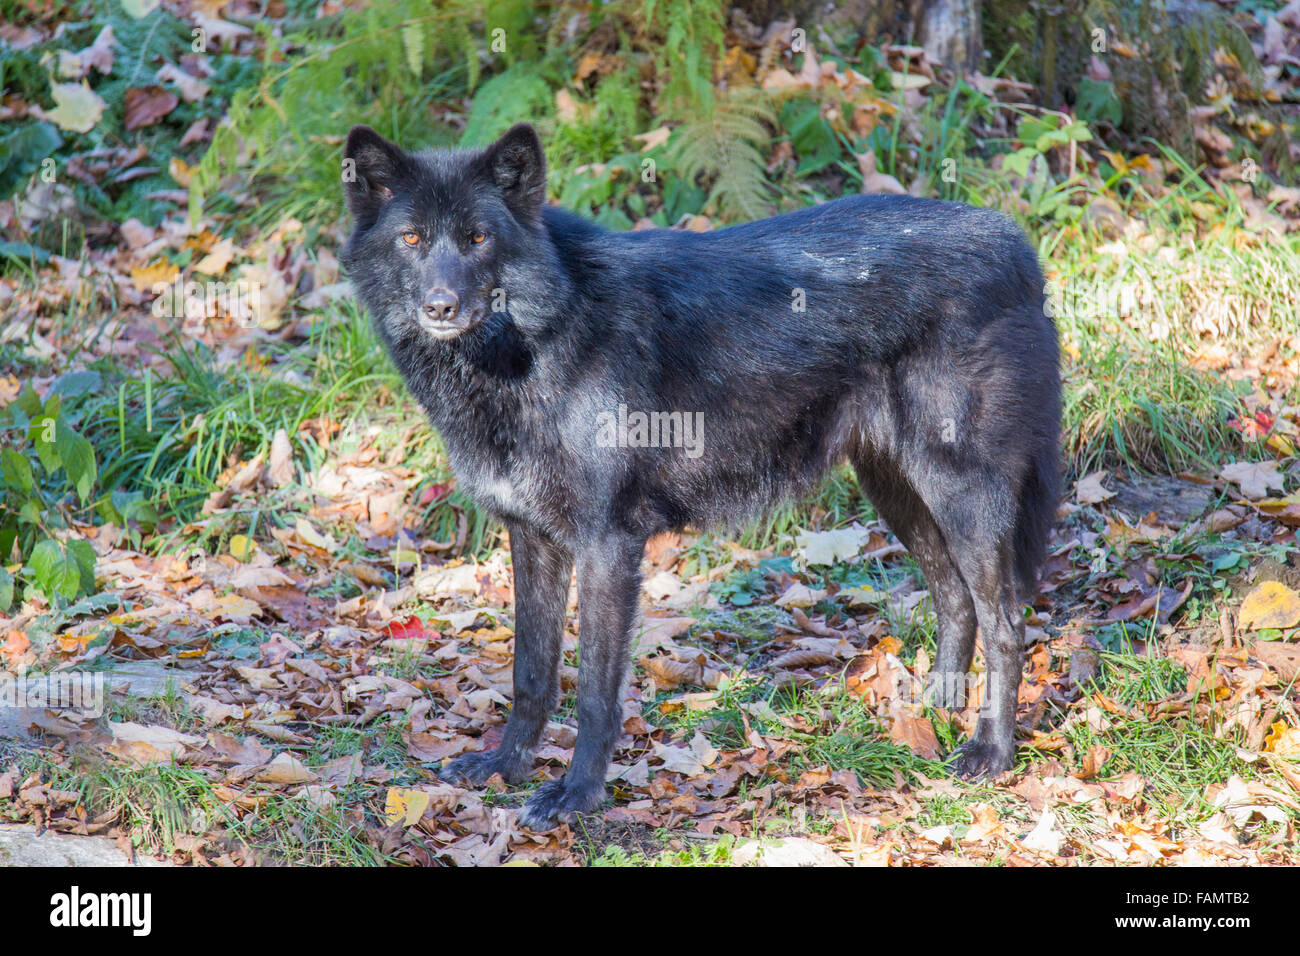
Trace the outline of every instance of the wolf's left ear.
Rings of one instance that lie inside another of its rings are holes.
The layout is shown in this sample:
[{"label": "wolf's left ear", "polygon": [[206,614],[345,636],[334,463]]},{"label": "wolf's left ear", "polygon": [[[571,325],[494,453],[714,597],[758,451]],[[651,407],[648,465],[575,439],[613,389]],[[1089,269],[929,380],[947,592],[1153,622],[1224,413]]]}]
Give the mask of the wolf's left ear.
[{"label": "wolf's left ear", "polygon": [[503,191],[508,207],[520,218],[532,220],[539,217],[546,193],[546,173],[544,152],[540,138],[531,125],[521,123],[514,126],[484,152],[481,160],[496,186]]},{"label": "wolf's left ear", "polygon": [[345,196],[349,209],[358,222],[368,222],[374,220],[385,203],[392,198],[394,188],[408,162],[407,155],[395,144],[389,141],[368,126],[359,125],[352,128],[345,143],[342,173]]}]

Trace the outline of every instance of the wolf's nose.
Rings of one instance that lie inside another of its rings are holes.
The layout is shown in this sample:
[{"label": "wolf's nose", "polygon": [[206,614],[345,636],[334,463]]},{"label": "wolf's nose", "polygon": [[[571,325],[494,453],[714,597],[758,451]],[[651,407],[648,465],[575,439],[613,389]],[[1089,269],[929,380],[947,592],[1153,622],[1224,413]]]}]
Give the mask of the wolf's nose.
[{"label": "wolf's nose", "polygon": [[449,289],[441,288],[432,291],[426,296],[424,307],[425,314],[431,319],[438,321],[449,321],[456,317],[459,304],[458,296]]}]

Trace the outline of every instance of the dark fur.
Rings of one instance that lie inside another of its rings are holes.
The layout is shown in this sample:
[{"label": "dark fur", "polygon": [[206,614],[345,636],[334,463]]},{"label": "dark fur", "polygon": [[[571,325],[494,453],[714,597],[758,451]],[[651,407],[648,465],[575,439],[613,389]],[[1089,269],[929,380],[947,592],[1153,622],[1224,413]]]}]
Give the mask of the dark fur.
[{"label": "dark fur", "polygon": [[[517,608],[513,708],[500,748],[456,759],[443,773],[456,780],[523,779],[557,697],[566,590],[576,560],[580,611],[579,737],[567,776],[538,790],[523,812],[526,824],[543,828],[603,802],[606,769],[621,729],[621,697],[644,544],[650,535],[672,528],[741,524],[783,497],[807,491],[831,465],[848,458],[880,514],[916,557],[927,579],[938,616],[937,692],[941,703],[957,703],[972,657],[976,626],[984,636],[989,681],[977,730],[955,760],[961,774],[997,773],[1010,767],[1023,632],[1020,598],[1031,596],[1059,492],[1058,441],[1060,411],[1057,336],[1044,308],[1044,282],[1034,252],[1007,217],[966,205],[893,196],[858,196],[711,233],[659,230],[614,234],[544,202],[544,158],[534,130],[519,125],[486,150],[407,154],[363,126],[351,131],[345,151],[357,174],[344,188],[357,225],[342,254],[350,276],[395,362],[444,439],[461,488],[508,526],[512,546]],[[598,416],[623,404],[632,410],[704,412],[704,453],[692,459],[679,448],[605,448],[596,443]],[[449,290],[461,304],[455,330],[424,331],[425,296]],[[506,311],[491,312],[493,290],[504,290]],[[791,308],[797,288],[806,295],[806,312]],[[419,246],[406,247],[401,233],[419,233]]]}]

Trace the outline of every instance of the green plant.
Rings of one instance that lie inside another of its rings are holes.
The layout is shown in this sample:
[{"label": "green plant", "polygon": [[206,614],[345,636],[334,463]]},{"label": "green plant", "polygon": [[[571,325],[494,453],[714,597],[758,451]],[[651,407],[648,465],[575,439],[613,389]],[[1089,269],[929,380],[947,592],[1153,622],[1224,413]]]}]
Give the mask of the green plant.
[{"label": "green plant", "polygon": [[[21,578],[51,599],[71,599],[94,590],[95,552],[87,542],[77,539],[62,540],[57,533],[67,526],[62,510],[74,498],[83,508],[89,504],[98,473],[93,447],[63,413],[64,395],[52,388],[43,401],[29,384],[0,414],[0,501],[4,505],[0,526],[0,562],[13,558],[22,564]],[[0,566],[0,611],[7,609],[14,596],[14,580],[9,570]],[[65,376],[61,383],[70,390],[75,390],[75,382]]]},{"label": "green plant", "polygon": [[740,87],[714,103],[712,109],[678,127],[672,134],[670,154],[680,177],[691,184],[701,179],[708,182],[706,210],[711,208],[727,222],[760,218],[770,213],[771,189],[766,179],[764,154],[759,149],[771,139],[766,125],[775,125],[777,117],[762,91]]},{"label": "green plant", "polygon": [[764,573],[758,569],[749,569],[735,572],[725,580],[714,584],[711,589],[713,594],[721,601],[740,607],[752,604],[756,598],[765,592],[767,587]]}]

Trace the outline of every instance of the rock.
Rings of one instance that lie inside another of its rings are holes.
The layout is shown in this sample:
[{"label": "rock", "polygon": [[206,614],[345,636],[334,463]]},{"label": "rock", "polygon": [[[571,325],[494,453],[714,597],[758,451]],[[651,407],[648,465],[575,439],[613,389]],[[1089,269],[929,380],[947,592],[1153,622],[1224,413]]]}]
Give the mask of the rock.
[{"label": "rock", "polygon": [[[157,661],[120,661],[110,669],[102,672],[104,696],[103,704],[107,705],[107,696],[115,693],[137,698],[155,696],[164,692],[169,684],[177,689],[187,676],[184,671],[168,667]],[[45,714],[44,708],[28,707],[0,707],[0,741],[7,740],[29,744],[37,739],[28,729]]]},{"label": "rock", "polygon": [[149,867],[168,866],[173,864],[138,855],[133,862],[112,838],[98,836],[77,836],[46,831],[38,835],[31,826],[0,824],[0,867],[19,866],[63,867],[124,867],[134,865]]},{"label": "rock", "polygon": [[1144,476],[1133,481],[1117,479],[1111,483],[1116,496],[1107,503],[1137,520],[1154,511],[1161,523],[1176,526],[1181,525],[1205,512],[1213,499],[1214,487],[1171,477]]}]

